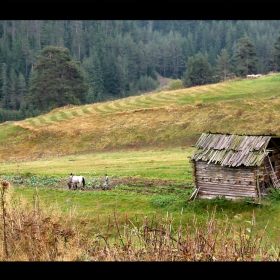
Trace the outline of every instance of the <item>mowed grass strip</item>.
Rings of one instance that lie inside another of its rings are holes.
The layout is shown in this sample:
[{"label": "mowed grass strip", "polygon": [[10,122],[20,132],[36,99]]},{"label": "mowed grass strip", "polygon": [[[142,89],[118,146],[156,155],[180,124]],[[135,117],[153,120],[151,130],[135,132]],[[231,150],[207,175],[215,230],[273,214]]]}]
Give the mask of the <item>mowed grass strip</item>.
[{"label": "mowed grass strip", "polygon": [[171,103],[166,101],[168,100],[164,100],[158,95],[154,95],[152,94],[146,97],[145,98],[147,102],[148,100],[149,107],[158,107],[165,106],[167,104],[171,105],[169,104]]},{"label": "mowed grass strip", "polygon": [[[270,98],[279,95],[279,89],[280,75],[275,74],[254,79],[242,79],[214,84],[194,87],[177,90],[146,94],[139,96],[132,96],[120,100],[110,101],[89,105],[58,108],[43,116],[39,116],[36,118],[28,119],[29,123],[34,126],[39,125],[45,125],[51,122],[56,122],[62,119],[66,119],[72,116],[78,116],[92,112],[101,113],[101,114],[108,113],[120,112],[128,110],[134,110],[144,108],[152,108],[165,106],[169,106],[173,104],[183,105],[186,104],[195,104],[198,100],[205,104],[211,102],[218,102],[228,100],[232,100],[248,98],[252,98],[256,99],[265,97]],[[63,116],[61,115],[63,111]]]},{"label": "mowed grass strip", "polygon": [[123,108],[118,105],[120,104],[116,101],[110,101],[112,102],[108,103],[105,105],[104,106],[106,109],[108,113],[113,113],[123,111]]},{"label": "mowed grass strip", "polygon": [[165,151],[148,150],[146,151],[132,151],[95,153],[84,155],[85,154],[78,155],[24,162],[11,162],[0,165],[0,174],[34,174],[52,176],[68,177],[71,172],[77,174],[82,174],[87,177],[95,177],[102,178],[106,172],[111,177],[133,177],[153,179],[183,180],[192,182],[191,169],[189,158],[195,149],[191,148],[189,149],[176,149]]},{"label": "mowed grass strip", "polygon": [[[279,134],[280,126],[279,113],[279,94],[280,74],[273,76],[268,76],[252,80],[243,79],[229,82],[203,86],[198,88],[209,88],[209,92],[193,94],[194,88],[190,88],[167,92],[154,93],[141,96],[131,97],[118,100],[82,106],[67,106],[56,109],[47,114],[34,118],[17,122],[6,123],[0,126],[0,131],[9,124],[23,128],[17,132],[1,133],[1,140],[3,144],[0,148],[0,153],[2,161],[15,159],[24,160],[45,157],[84,153],[94,153],[98,151],[113,151],[129,149],[159,148],[164,149],[185,147],[194,143],[201,133],[206,131],[227,133],[250,134],[263,134],[270,133]],[[166,106],[155,100],[156,96],[165,96],[175,98],[164,101]],[[215,92],[218,86],[229,89],[227,93]],[[249,85],[245,94],[239,90],[243,83]],[[141,103],[141,97],[150,103]],[[25,130],[29,132],[28,136],[20,136],[21,133],[27,134]],[[113,104],[126,104],[123,108]],[[61,122],[65,114],[70,117]],[[9,149],[11,141],[13,142],[13,149]],[[103,112],[96,112],[102,107]],[[52,121],[51,116],[55,116]]]},{"label": "mowed grass strip", "polygon": [[148,108],[152,106],[154,106],[154,102],[149,99],[147,95],[145,96],[141,96],[137,98],[136,97],[134,101],[135,103],[136,104],[137,104],[139,108]]},{"label": "mowed grass strip", "polygon": [[[133,98],[127,98],[125,101],[126,107],[124,107],[128,110],[133,110],[143,108],[142,106],[141,107],[139,101],[138,103],[136,102],[137,98],[138,98],[140,97],[135,97]],[[141,104],[143,105],[145,104]]]},{"label": "mowed grass strip", "polygon": [[153,101],[157,99],[158,100],[164,102],[164,104],[170,104],[170,102],[174,102],[176,103],[178,99],[178,96],[176,95],[181,94],[174,91],[173,91],[166,93],[162,93],[158,94],[155,96],[150,95],[146,97],[151,101]]},{"label": "mowed grass strip", "polygon": [[102,114],[111,113],[112,111],[112,110],[109,106],[107,102],[105,103],[99,103],[98,106],[95,107],[95,111]]},{"label": "mowed grass strip", "polygon": [[40,116],[36,118],[40,121],[41,124],[46,124],[48,121],[46,117],[44,116]]}]

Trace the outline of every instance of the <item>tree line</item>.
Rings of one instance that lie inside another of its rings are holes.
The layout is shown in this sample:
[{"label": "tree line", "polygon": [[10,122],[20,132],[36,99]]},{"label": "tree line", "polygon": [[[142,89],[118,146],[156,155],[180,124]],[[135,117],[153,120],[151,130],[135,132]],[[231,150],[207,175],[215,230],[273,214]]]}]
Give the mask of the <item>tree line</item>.
[{"label": "tree line", "polygon": [[279,71],[280,63],[280,21],[274,20],[255,21],[250,20],[89,20],[0,20],[0,122],[11,120],[19,120],[38,115],[68,104],[81,105],[126,97],[153,90],[158,87],[157,74],[182,81],[184,87],[214,83],[236,77],[245,77],[249,74],[265,74],[271,71]]}]

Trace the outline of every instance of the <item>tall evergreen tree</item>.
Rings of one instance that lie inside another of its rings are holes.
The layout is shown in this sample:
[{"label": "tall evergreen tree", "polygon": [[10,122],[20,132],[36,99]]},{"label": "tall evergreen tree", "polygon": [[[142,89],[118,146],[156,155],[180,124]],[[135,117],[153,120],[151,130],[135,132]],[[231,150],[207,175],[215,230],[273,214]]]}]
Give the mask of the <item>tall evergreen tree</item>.
[{"label": "tall evergreen tree", "polygon": [[2,103],[2,107],[5,109],[8,109],[9,101],[10,100],[9,95],[9,88],[8,71],[8,67],[6,63],[2,63],[1,68],[2,68],[1,82],[2,86],[1,87],[1,95],[0,95]]},{"label": "tall evergreen tree", "polygon": [[233,59],[235,62],[236,69],[236,73],[238,76],[245,77],[249,74],[256,74],[257,72],[257,53],[255,47],[255,46],[248,37],[244,37],[246,38],[240,38],[235,46]]},{"label": "tall evergreen tree", "polygon": [[161,39],[159,46],[159,54],[161,55],[159,61],[159,66],[158,71],[162,76],[166,77],[170,75],[170,74],[169,70],[171,61],[170,57],[169,42],[167,38],[162,36]]},{"label": "tall evergreen tree", "polygon": [[129,82],[128,75],[128,60],[126,56],[123,56],[123,57],[119,55],[117,58],[117,65],[118,73],[119,73],[118,77],[120,88],[120,92],[125,93],[125,92],[127,89],[126,87]]},{"label": "tall evergreen tree", "polygon": [[183,49],[186,42],[179,32],[170,32],[167,36],[169,42],[169,46],[168,51],[169,49],[169,54],[170,64],[169,75],[172,75],[173,78],[179,78],[182,74],[181,70],[184,65],[183,60]]},{"label": "tall evergreen tree", "polygon": [[221,54],[217,56],[216,65],[216,67],[217,73],[220,78],[220,80],[224,80],[225,81],[229,76],[230,71],[231,73],[231,60],[228,53],[226,49],[225,48],[221,50]]},{"label": "tall evergreen tree", "polygon": [[101,64],[98,55],[97,51],[93,48],[91,51],[90,57],[83,60],[83,68],[85,73],[85,77],[89,87],[86,97],[86,101],[88,104],[96,102],[99,102],[103,100],[104,87],[103,86],[104,82],[103,80]]},{"label": "tall evergreen tree", "polygon": [[81,105],[85,103],[88,86],[85,82],[77,63],[71,59],[69,50],[67,48],[48,46],[42,50],[42,55],[39,59],[39,62],[35,65],[34,69],[36,72],[35,76],[32,81],[32,85],[29,93],[29,97],[37,108],[42,111],[47,111],[69,104]]},{"label": "tall evergreen tree", "polygon": [[139,77],[137,61],[138,54],[137,47],[136,43],[134,42],[132,37],[129,32],[128,34],[123,37],[122,40],[122,50],[126,57],[127,57],[128,67],[128,76],[130,81],[134,83],[135,82],[136,82]]},{"label": "tall evergreen tree", "polygon": [[246,37],[246,32],[244,26],[244,21],[240,20],[238,20],[236,24],[236,33],[237,39],[243,38]]},{"label": "tall evergreen tree", "polygon": [[140,41],[137,46],[138,50],[137,63],[136,61],[138,68],[138,72],[140,76],[145,75],[147,75],[147,64],[148,66],[147,58],[145,54],[145,49],[144,45],[142,41]]},{"label": "tall evergreen tree", "polygon": [[235,29],[231,21],[227,25],[227,29],[225,37],[225,47],[227,50],[230,56],[234,55],[233,54],[233,47],[235,40],[236,36],[235,32],[236,33]]},{"label": "tall evergreen tree", "polygon": [[84,39],[83,22],[78,20],[73,20],[75,21],[71,21],[71,28],[72,46],[72,51],[74,59],[78,60],[76,61],[81,61],[82,59],[82,55],[84,47]]},{"label": "tall evergreen tree", "polygon": [[120,94],[121,93],[120,90],[119,80],[116,62],[115,63],[114,57],[112,53],[109,53],[107,57],[104,58],[103,65],[104,88],[104,92],[109,93],[109,94],[114,96],[114,97]]},{"label": "tall evergreen tree", "polygon": [[20,106],[17,96],[18,83],[18,79],[14,69],[13,67],[10,71],[9,76],[10,85],[9,88],[9,93],[10,99],[9,108],[13,110],[18,110]]},{"label": "tall evergreen tree", "polygon": [[189,58],[187,64],[187,69],[183,79],[184,84],[188,87],[192,86],[201,85],[207,84],[212,82],[213,70],[211,66],[208,61],[208,55],[206,54],[204,55],[200,52],[194,56]]},{"label": "tall evergreen tree", "polygon": [[[274,48],[272,52],[271,57],[269,61],[270,66],[270,70],[271,70],[275,72],[279,71],[280,67],[280,37],[279,36],[274,43]],[[279,30],[279,35],[280,35],[280,31]]]},{"label": "tall evergreen tree", "polygon": [[24,99],[25,99],[27,91],[26,84],[26,82],[23,74],[21,73],[19,73],[18,80],[18,97],[22,103]]}]

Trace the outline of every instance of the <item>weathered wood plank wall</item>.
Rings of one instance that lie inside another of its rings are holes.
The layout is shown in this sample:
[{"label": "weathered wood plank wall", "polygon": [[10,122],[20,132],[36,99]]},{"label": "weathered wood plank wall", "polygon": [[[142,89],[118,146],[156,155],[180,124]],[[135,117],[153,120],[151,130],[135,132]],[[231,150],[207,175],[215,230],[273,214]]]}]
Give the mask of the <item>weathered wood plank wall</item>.
[{"label": "weathered wood plank wall", "polygon": [[254,197],[258,196],[256,182],[256,178],[255,173],[257,168],[247,167],[235,167],[235,168],[211,164],[208,165],[207,162],[197,161],[195,164],[195,172],[196,176],[195,181],[196,187],[199,188],[199,194],[198,194],[200,198],[214,198],[218,196],[224,196],[229,199],[233,199],[245,197]]}]

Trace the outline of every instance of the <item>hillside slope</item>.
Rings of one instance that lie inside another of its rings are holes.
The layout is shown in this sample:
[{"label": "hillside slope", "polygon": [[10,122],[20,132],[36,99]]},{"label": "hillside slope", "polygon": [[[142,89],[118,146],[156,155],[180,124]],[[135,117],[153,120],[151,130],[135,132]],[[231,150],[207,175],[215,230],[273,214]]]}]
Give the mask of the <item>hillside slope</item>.
[{"label": "hillside slope", "polygon": [[108,102],[98,103],[81,106],[68,106],[56,109],[45,115],[16,122],[7,122],[0,125],[0,161],[19,161],[50,157],[56,157],[73,154],[90,153],[97,151],[107,151],[135,149],[168,149],[177,147],[184,148],[194,144],[202,132],[216,132],[246,134],[275,134],[280,135],[280,74],[274,74],[255,79],[249,79],[237,80],[215,84],[172,91],[165,91],[126,98]]}]

